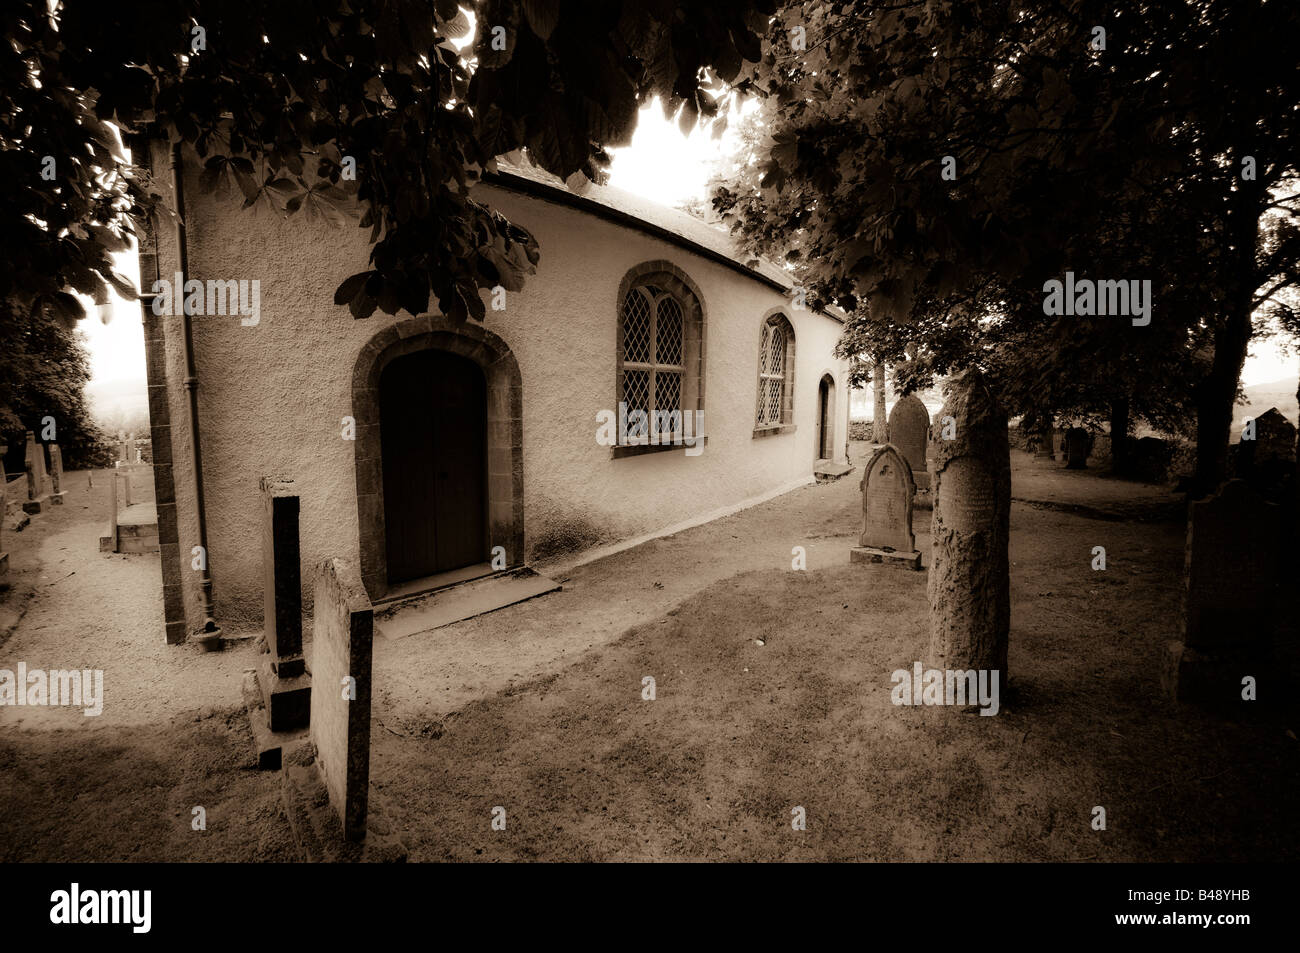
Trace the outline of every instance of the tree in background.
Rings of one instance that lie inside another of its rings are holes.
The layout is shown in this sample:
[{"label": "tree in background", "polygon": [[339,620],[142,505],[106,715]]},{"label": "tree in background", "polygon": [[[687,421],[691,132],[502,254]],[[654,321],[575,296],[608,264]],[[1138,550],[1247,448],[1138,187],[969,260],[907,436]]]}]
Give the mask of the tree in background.
[{"label": "tree in background", "polygon": [[[1282,194],[1298,172],[1294,37],[1300,8],[1257,0],[1167,0],[1124,6],[1072,0],[1047,5],[999,2],[805,3],[784,4],[765,40],[764,57],[737,85],[767,98],[768,134],[754,164],[714,197],[719,212],[759,251],[800,263],[811,290],[854,313],[849,345],[900,365],[900,383],[972,364],[996,374],[1001,396],[1023,413],[1103,407],[1122,432],[1137,413],[1168,421],[1189,405],[1196,406],[1199,489],[1210,489],[1224,476],[1229,423],[1253,316],[1291,282],[1300,245],[1293,220],[1295,195]],[[1155,296],[1151,324],[1134,328],[1123,316],[1092,320],[1044,315],[1044,282],[1069,270],[1084,279],[1151,279]]]},{"label": "tree in background", "polygon": [[88,353],[74,328],[44,312],[28,310],[0,303],[5,312],[0,322],[0,439],[10,444],[5,463],[6,473],[22,472],[26,433],[31,430],[41,441],[48,417],[53,419],[53,441],[59,443],[66,469],[105,466],[111,457],[105,436],[92,419],[83,387],[90,378]]}]

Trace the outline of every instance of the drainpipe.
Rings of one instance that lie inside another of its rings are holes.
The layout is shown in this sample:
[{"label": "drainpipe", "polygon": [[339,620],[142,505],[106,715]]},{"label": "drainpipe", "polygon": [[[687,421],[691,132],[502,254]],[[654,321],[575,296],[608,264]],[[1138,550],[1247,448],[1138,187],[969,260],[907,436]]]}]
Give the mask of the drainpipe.
[{"label": "drainpipe", "polygon": [[192,339],[191,315],[185,301],[184,282],[188,281],[188,264],[185,213],[181,169],[181,143],[173,145],[170,161],[170,176],[176,210],[175,233],[179,269],[182,286],[174,290],[174,295],[180,295],[182,302],[183,347],[185,366],[184,386],[187,394],[189,428],[191,433],[190,461],[194,479],[194,490],[198,530],[198,545],[202,547],[204,558],[201,580],[200,603],[204,621],[201,640],[205,642],[218,642],[221,630],[214,621],[212,597],[211,559],[207,535],[197,391],[198,383]]}]

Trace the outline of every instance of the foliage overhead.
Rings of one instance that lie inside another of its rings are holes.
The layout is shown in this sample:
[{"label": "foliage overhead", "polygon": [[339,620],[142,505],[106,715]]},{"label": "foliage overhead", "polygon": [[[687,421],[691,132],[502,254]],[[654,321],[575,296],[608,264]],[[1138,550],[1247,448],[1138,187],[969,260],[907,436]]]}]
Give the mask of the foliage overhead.
[{"label": "foliage overhead", "polygon": [[[1217,394],[1234,392],[1253,311],[1283,301],[1279,293],[1295,280],[1300,238],[1293,215],[1298,160],[1295,36],[1300,6],[1252,0],[1161,0],[1123,5],[1072,0],[1048,4],[986,0],[877,3],[808,1],[784,4],[764,40],[763,57],[736,85],[764,96],[765,136],[752,163],[715,189],[714,206],[756,253],[784,255],[815,295],[854,312],[843,350],[900,363],[904,388],[924,386],[933,376],[973,364],[986,370],[1016,412],[1085,411],[1128,399],[1136,412],[1164,421],[1187,412],[1197,378],[1217,375]],[[1135,328],[1124,318],[1047,317],[1043,310],[1043,283],[1070,270],[1081,278],[1153,281],[1152,324]],[[1241,175],[1247,155],[1255,178]]]},{"label": "foliage overhead", "polygon": [[[110,126],[153,133],[193,148],[203,164],[206,186],[234,185],[246,205],[340,220],[354,204],[373,244],[369,269],[344,280],[334,297],[360,319],[373,311],[425,313],[433,302],[457,320],[484,316],[480,288],[519,289],[540,258],[530,233],[471,196],[471,189],[500,155],[526,149],[529,159],[555,175],[599,179],[608,160],[603,147],[628,141],[638,105],[656,96],[687,125],[716,111],[702,84],[736,79],[746,60],[756,60],[775,0],[283,0],[257,5],[238,0],[144,0],[107,4],[82,0],[16,0],[2,14],[7,42],[0,51],[0,173],[6,177],[0,295],[76,319],[82,312],[69,287],[105,301],[107,285],[130,297],[130,284],[113,271],[109,254],[127,248],[133,217],[158,199],[145,179],[131,176]],[[477,30],[472,47],[458,49],[472,17]],[[41,178],[43,157],[53,156],[53,179]]]}]

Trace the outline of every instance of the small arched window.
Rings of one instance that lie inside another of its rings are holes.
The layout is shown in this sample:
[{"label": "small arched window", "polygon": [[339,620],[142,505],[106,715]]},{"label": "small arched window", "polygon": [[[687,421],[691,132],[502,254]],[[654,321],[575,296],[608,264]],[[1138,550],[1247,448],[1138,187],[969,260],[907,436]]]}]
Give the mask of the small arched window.
[{"label": "small arched window", "polygon": [[[618,397],[630,426],[620,436],[620,444],[630,445],[665,442],[682,434],[684,414],[699,414],[703,409],[701,381],[702,353],[702,309],[693,291],[680,279],[669,272],[652,272],[635,279],[624,293],[620,306],[618,364]],[[688,433],[699,434],[702,421],[696,418],[685,424]],[[638,421],[648,422],[648,428],[638,425]]]},{"label": "small arched window", "polygon": [[755,425],[756,429],[773,428],[791,424],[793,420],[794,332],[788,319],[779,312],[767,317],[763,323],[760,343],[757,406]]}]

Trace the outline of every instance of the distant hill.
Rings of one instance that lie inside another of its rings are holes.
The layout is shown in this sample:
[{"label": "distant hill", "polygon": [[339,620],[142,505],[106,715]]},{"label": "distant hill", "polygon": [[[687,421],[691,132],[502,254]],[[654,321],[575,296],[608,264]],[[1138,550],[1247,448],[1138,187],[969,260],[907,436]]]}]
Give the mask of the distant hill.
[{"label": "distant hill", "polygon": [[1238,442],[1245,418],[1256,418],[1271,408],[1275,408],[1293,424],[1297,424],[1297,419],[1300,414],[1300,406],[1297,402],[1297,380],[1283,379],[1249,386],[1244,389],[1247,402],[1243,405],[1235,405],[1232,429],[1232,442]]},{"label": "distant hill", "polygon": [[141,434],[147,431],[149,425],[147,391],[147,383],[144,378],[134,379],[117,379],[106,381],[93,381],[86,386],[85,390],[94,419],[112,435],[119,430]]}]

